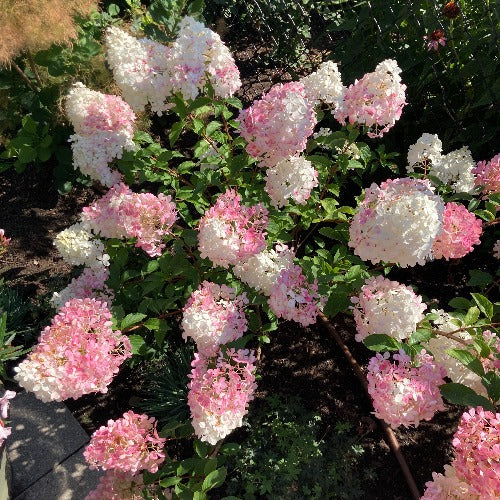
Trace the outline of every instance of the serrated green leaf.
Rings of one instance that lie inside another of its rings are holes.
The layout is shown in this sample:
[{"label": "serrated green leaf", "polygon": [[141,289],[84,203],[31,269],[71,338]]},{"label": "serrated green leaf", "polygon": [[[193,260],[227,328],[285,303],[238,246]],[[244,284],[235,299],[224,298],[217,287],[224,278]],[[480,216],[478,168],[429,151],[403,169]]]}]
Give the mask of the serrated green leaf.
[{"label": "serrated green leaf", "polygon": [[464,349],[447,349],[446,353],[459,361],[473,372],[482,377],[484,374],[484,369],[480,361],[470,352]]},{"label": "serrated green leaf", "polygon": [[500,398],[500,377],[497,373],[493,371],[489,371],[489,372],[485,374],[482,378],[482,384],[486,389],[489,397],[496,403]]},{"label": "serrated green leaf", "polygon": [[456,297],[452,299],[448,303],[450,307],[461,310],[468,310],[471,304],[469,300],[463,297]]},{"label": "serrated green leaf", "polygon": [[409,340],[409,344],[412,345],[419,343],[427,342],[432,336],[432,332],[430,328],[419,328],[410,336]]},{"label": "serrated green leaf", "polygon": [[142,346],[146,343],[144,339],[144,338],[139,335],[131,335],[129,336],[128,336],[132,349],[132,354],[139,354],[139,352]]},{"label": "serrated green leaf", "polygon": [[443,397],[452,403],[472,407],[482,406],[485,410],[495,411],[495,408],[488,399],[475,393],[472,389],[462,384],[456,383],[448,383],[440,386],[440,391]]},{"label": "serrated green leaf", "polygon": [[202,489],[203,491],[207,491],[214,488],[218,487],[224,483],[227,473],[226,466],[216,470],[207,475],[203,482]]},{"label": "serrated green leaf", "polygon": [[120,330],[125,330],[131,326],[138,323],[143,320],[146,316],[145,314],[139,313],[131,313],[124,317],[120,324]]},{"label": "serrated green leaf", "polygon": [[200,458],[205,458],[207,455],[209,451],[210,447],[210,445],[198,439],[197,439],[193,441],[193,446],[196,453]]},{"label": "serrated green leaf", "polygon": [[471,293],[472,296],[477,305],[483,314],[490,319],[492,318],[493,314],[493,305],[489,300],[489,299],[482,295],[478,293]]},{"label": "serrated green leaf", "polygon": [[182,120],[173,124],[169,133],[169,142],[171,147],[175,146],[174,145],[177,141],[182,131],[185,126],[185,122],[186,121]]},{"label": "serrated green leaf", "polygon": [[468,310],[465,316],[464,321],[465,325],[467,326],[472,325],[478,321],[480,315],[480,311],[478,307],[474,306],[473,306],[468,309]]},{"label": "serrated green leaf", "polygon": [[363,342],[368,349],[379,352],[382,351],[393,351],[401,349],[401,343],[392,337],[384,334],[373,334],[375,335],[370,335],[364,338]]},{"label": "serrated green leaf", "polygon": [[160,482],[160,486],[164,488],[167,488],[178,484],[182,479],[183,478],[179,477],[175,476],[176,477],[169,477],[161,480]]},{"label": "serrated green leaf", "polygon": [[474,270],[469,270],[470,279],[467,283],[467,286],[482,286],[489,285],[493,280],[492,274],[478,270],[472,269]]}]

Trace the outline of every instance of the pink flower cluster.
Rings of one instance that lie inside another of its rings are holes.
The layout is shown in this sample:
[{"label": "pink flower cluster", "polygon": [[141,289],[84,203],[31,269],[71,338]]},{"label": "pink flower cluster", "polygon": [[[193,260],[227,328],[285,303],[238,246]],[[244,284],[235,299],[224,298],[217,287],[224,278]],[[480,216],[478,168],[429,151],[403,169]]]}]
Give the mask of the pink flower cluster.
[{"label": "pink flower cluster", "polygon": [[130,410],[117,420],[109,420],[106,426],[101,426],[92,436],[89,444],[84,452],[84,456],[91,468],[113,469],[134,474],[141,470],[147,470],[152,473],[156,472],[165,459],[163,449],[166,439],[158,436],[155,418],[142,414],[137,414]]},{"label": "pink flower cluster", "polygon": [[313,103],[307,99],[303,84],[298,82],[274,85],[270,91],[257,100],[248,108],[240,112],[239,119],[241,126],[241,136],[248,142],[246,149],[249,154],[261,158],[261,164],[268,167],[272,167],[280,161],[303,151],[306,146],[307,139],[312,133],[317,121]]},{"label": "pink flower cluster", "polygon": [[216,354],[220,345],[233,341],[241,337],[247,329],[247,322],[244,311],[244,306],[249,303],[245,293],[236,297],[236,290],[225,285],[220,286],[205,280],[198,289],[192,293],[185,307],[182,321],[183,337],[186,341],[189,336],[193,338],[201,355],[208,357]]},{"label": "pink flower cluster", "polygon": [[315,323],[320,308],[323,304],[324,299],[318,294],[318,287],[316,279],[313,283],[308,283],[304,275],[300,266],[292,265],[290,267],[282,270],[276,282],[272,288],[268,302],[271,309],[277,317],[298,322],[303,326],[307,326]]},{"label": "pink flower cluster", "polygon": [[0,399],[0,448],[1,448],[6,438],[10,436],[12,430],[11,427],[6,427],[3,420],[8,419],[8,411],[10,403],[9,400],[14,398],[16,396],[16,392],[7,390],[4,394]]},{"label": "pink flower cluster", "polygon": [[401,82],[400,71],[396,61],[388,59],[378,64],[374,72],[365,74],[360,80],[351,85],[345,90],[342,103],[337,109],[334,116],[343,126],[348,118],[350,124],[364,125],[370,128],[368,136],[372,138],[380,137],[389,130],[401,116],[402,110],[406,103],[405,98],[406,86]]},{"label": "pink flower cluster", "polygon": [[478,162],[476,167],[472,171],[476,176],[475,184],[483,186],[483,193],[489,194],[500,193],[500,153],[492,158],[489,162],[483,161]]},{"label": "pink flower cluster", "polygon": [[71,299],[95,298],[110,307],[115,294],[105,283],[109,276],[109,272],[108,268],[103,267],[94,269],[90,268],[85,268],[81,274],[76,278],[72,279],[69,285],[60,292],[55,292],[51,299],[52,304],[58,309]]},{"label": "pink flower cluster", "polygon": [[143,500],[142,492],[145,487],[142,473],[134,475],[118,470],[109,470],[100,478],[98,486],[85,497],[85,500]]},{"label": "pink flower cluster", "polygon": [[164,236],[168,235],[172,226],[177,218],[177,211],[175,205],[170,196],[160,193],[157,197],[151,193],[133,193],[126,184],[121,183],[114,186],[101,198],[89,206],[84,208],[82,218],[83,222],[97,235],[109,238],[137,238],[136,247],[142,248],[150,257],[160,256],[165,245],[162,241]]},{"label": "pink flower cluster", "polygon": [[455,467],[457,475],[468,483],[473,491],[485,500],[496,500],[500,491],[500,413],[495,414],[478,406],[476,409],[472,408],[463,414],[458,428],[453,440],[453,445],[456,451]]},{"label": "pink flower cluster", "polygon": [[433,243],[432,252],[435,258],[444,258],[448,260],[451,258],[460,258],[473,251],[473,245],[480,243],[480,236],[482,232],[482,221],[460,204],[452,202],[446,204],[443,214],[442,228],[440,232]]},{"label": "pink flower cluster", "polygon": [[358,297],[352,297],[351,301],[356,305],[353,312],[357,330],[356,340],[361,341],[369,335],[376,334],[386,334],[399,340],[409,337],[416,329],[417,324],[424,319],[423,311],[428,307],[422,301],[422,297],[415,294],[412,288],[380,276],[376,277],[368,279],[362,287]]},{"label": "pink flower cluster", "polygon": [[66,99],[67,114],[75,129],[75,133],[69,138],[72,143],[74,167],[79,169],[85,174],[109,187],[121,180],[121,174],[117,171],[113,171],[108,167],[108,163],[115,158],[121,158],[123,150],[133,150],[135,146],[132,139],[135,115],[129,105],[120,96],[106,95],[86,88],[81,82],[74,84]]},{"label": "pink flower cluster", "polygon": [[27,390],[34,392],[37,397],[43,401],[60,401],[70,398],[77,398],[92,392],[107,392],[107,388],[123,361],[131,356],[131,346],[127,337],[120,332],[111,330],[111,314],[106,304],[94,299],[86,298],[84,299],[73,299],[66,303],[52,320],[51,324],[42,331],[38,343],[27,358],[15,369],[17,373],[15,377],[19,384]]},{"label": "pink flower cluster", "polygon": [[266,247],[265,232],[268,222],[268,210],[260,203],[254,206],[248,207],[241,205],[241,197],[235,190],[231,189],[220,195],[214,206],[209,209],[200,220],[198,239],[200,253],[202,258],[209,258],[214,265],[218,265],[226,268],[230,265],[235,265],[258,253]]},{"label": "pink flower cluster", "polygon": [[202,440],[214,445],[236,428],[242,425],[242,420],[248,410],[248,404],[253,398],[253,394],[256,388],[255,379],[255,357],[253,351],[228,349],[224,356],[221,352],[216,360],[212,358],[207,358],[197,353],[192,363],[193,368],[189,376],[191,380],[189,384],[188,402],[191,412],[192,424],[198,437]]},{"label": "pink flower cluster", "polygon": [[452,463],[452,465],[444,465],[445,472],[444,475],[433,472],[432,475],[433,480],[425,483],[426,489],[420,500],[481,500],[478,496],[473,493],[469,485],[458,477]]},{"label": "pink flower cluster", "polygon": [[7,238],[5,235],[5,233],[4,229],[0,229],[0,254],[4,252],[10,244],[11,238]]},{"label": "pink flower cluster", "polygon": [[388,352],[383,355],[379,353],[369,361],[367,377],[368,381],[368,391],[372,398],[376,416],[384,420],[393,427],[414,425],[418,426],[421,420],[430,420],[437,411],[445,409],[439,390],[439,386],[445,383],[444,378],[446,374],[445,369],[434,363],[433,357],[423,351],[417,356],[416,360],[419,366],[412,366],[410,357],[400,350],[400,353],[392,355],[397,364],[390,363]]}]

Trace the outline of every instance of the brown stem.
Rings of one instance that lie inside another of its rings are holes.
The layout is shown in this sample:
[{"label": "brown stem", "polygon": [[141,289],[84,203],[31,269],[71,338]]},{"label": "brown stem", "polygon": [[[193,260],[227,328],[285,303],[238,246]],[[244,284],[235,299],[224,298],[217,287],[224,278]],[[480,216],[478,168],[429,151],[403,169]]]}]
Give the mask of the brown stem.
[{"label": "brown stem", "polygon": [[[165,319],[165,318],[177,315],[183,312],[183,309],[177,309],[179,310],[171,311],[160,315],[155,319]],[[143,327],[145,323],[143,322],[132,326],[123,330],[122,329],[122,333],[127,333]]]},{"label": "brown stem", "polygon": [[446,337],[451,339],[468,347],[470,345],[466,341],[460,338],[454,336],[452,333],[444,332],[437,330],[432,330],[432,333]]},{"label": "brown stem", "polygon": [[486,227],[498,224],[500,223],[500,218],[497,218],[492,221],[487,222],[483,223],[483,227]]},{"label": "brown stem", "polygon": [[217,454],[219,451],[223,441],[221,440],[216,444],[208,456],[208,458],[214,458]]},{"label": "brown stem", "polygon": [[43,86],[42,82],[31,53],[28,49],[26,53],[27,58],[30,66],[40,87],[44,87]]},{"label": "brown stem", "polygon": [[32,90],[36,92],[37,90],[32,83],[28,77],[20,67],[13,61],[11,63],[14,68],[19,74],[23,79],[29,87]]},{"label": "brown stem", "polygon": [[[411,493],[412,498],[415,500],[420,500],[420,493],[406,461],[401,451],[400,446],[392,430],[388,424],[382,420],[377,419],[385,434],[385,438],[387,443],[390,447],[396,458],[399,464]],[[351,366],[367,395],[371,398],[368,392],[368,382],[360,366],[343,341],[340,336],[324,314],[321,311],[318,316],[323,324],[330,333],[338,345]]]}]

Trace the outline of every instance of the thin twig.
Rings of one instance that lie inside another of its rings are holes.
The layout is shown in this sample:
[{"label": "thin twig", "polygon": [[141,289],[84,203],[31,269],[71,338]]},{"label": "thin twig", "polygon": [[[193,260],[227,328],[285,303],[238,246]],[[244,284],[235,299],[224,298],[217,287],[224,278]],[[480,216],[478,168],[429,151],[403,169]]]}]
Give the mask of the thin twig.
[{"label": "thin twig", "polygon": [[[393,452],[399,464],[411,493],[412,498],[415,500],[420,500],[420,494],[418,488],[406,461],[401,451],[400,446],[392,430],[388,424],[382,420],[377,419],[385,434],[386,441]],[[338,345],[351,366],[367,395],[371,398],[368,391],[368,382],[360,366],[333,326],[321,311],[318,316],[323,324],[330,333]]]},{"label": "thin twig", "polygon": [[26,82],[30,89],[36,92],[37,90],[28,77],[20,67],[13,61],[12,60],[11,64],[14,68]]},{"label": "thin twig", "polygon": [[[165,318],[177,315],[183,312],[183,309],[177,309],[179,310],[172,311],[165,313],[164,313],[153,319],[165,319]],[[138,329],[144,326],[145,322],[143,322],[132,326],[123,330],[122,329],[122,333],[127,333],[134,330]]]},{"label": "thin twig", "polygon": [[500,218],[497,218],[492,221],[487,222],[483,223],[483,227],[486,227],[498,224],[500,223]]},{"label": "thin twig", "polygon": [[460,338],[456,337],[450,333],[437,330],[432,330],[432,333],[442,336],[446,337],[464,345],[468,347],[469,345],[469,343],[464,340]]}]

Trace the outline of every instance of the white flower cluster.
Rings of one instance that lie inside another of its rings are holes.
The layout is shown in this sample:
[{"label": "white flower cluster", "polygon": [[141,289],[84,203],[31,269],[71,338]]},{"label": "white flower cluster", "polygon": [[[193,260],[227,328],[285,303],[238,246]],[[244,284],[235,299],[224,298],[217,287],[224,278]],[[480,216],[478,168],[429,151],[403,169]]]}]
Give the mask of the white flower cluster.
[{"label": "white flower cluster", "polygon": [[84,174],[100,182],[106,187],[110,187],[121,180],[121,173],[111,170],[108,165],[114,158],[121,158],[124,150],[132,151],[136,148],[133,139],[133,127],[135,116],[128,104],[119,97],[100,93],[86,88],[80,81],[73,85],[66,99],[66,108],[67,114],[75,129],[75,134],[71,135],[69,140],[72,144],[74,169],[79,169]]},{"label": "white flower cluster", "polygon": [[147,38],[137,39],[119,28],[112,26],[107,29],[106,36],[106,42],[107,60],[113,72],[114,79],[121,90],[124,98],[135,111],[143,111],[145,107],[149,102],[152,111],[160,115],[170,106],[165,104],[165,99],[171,94],[172,90],[170,79],[170,67],[169,63],[170,51],[168,47]]},{"label": "white flower cluster", "polygon": [[425,166],[427,173],[438,178],[443,183],[451,186],[454,192],[459,193],[461,192],[470,193],[474,188],[475,177],[472,171],[475,166],[470,150],[466,147],[451,152],[445,155],[442,154],[442,144],[437,134],[424,133],[415,144],[411,145],[408,152],[408,161],[407,172],[413,172],[417,166],[420,167]]},{"label": "white flower cluster", "polygon": [[[471,388],[479,394],[486,395],[487,393],[481,382],[481,378],[456,359],[447,354],[445,350],[452,349],[462,349],[465,347],[460,343],[442,335],[436,335],[427,342],[428,348],[437,363],[445,368],[447,376],[455,383],[461,383]],[[436,329],[443,332],[448,333],[452,332],[458,329],[460,323],[453,323],[453,318],[447,313],[442,310],[433,310],[430,312],[439,316],[438,320],[433,320]],[[470,341],[471,337],[465,330],[454,334],[459,338],[466,341]]]},{"label": "white flower cluster", "polygon": [[351,223],[349,246],[354,248],[354,253],[364,260],[369,260],[373,263],[386,262],[397,263],[403,267],[413,266],[417,264],[423,265],[426,259],[432,257],[432,246],[442,227],[442,222],[445,205],[443,199],[434,193],[429,181],[404,178],[384,181],[380,186],[373,184],[366,190],[364,200]]},{"label": "white flower cluster", "polygon": [[307,98],[312,101],[315,105],[322,102],[331,105],[335,108],[339,106],[341,102],[345,88],[342,83],[340,73],[337,64],[330,61],[326,61],[321,64],[317,71],[299,80],[304,86]]},{"label": "white flower cluster", "polygon": [[414,171],[415,166],[421,166],[426,165],[429,167],[429,162],[433,165],[437,163],[440,160],[442,152],[442,143],[437,134],[424,133],[417,141],[417,142],[409,147],[408,154],[408,165],[407,170],[409,173]]},{"label": "white flower cluster", "polygon": [[145,38],[136,39],[117,27],[108,28],[106,37],[107,59],[113,71],[114,78],[121,90],[126,101],[136,110],[143,110],[149,102],[152,110],[160,115],[172,105],[164,103],[168,97],[180,91],[185,99],[195,99],[209,80],[218,97],[229,97],[241,87],[239,71],[229,50],[221,40],[219,35],[187,15],[180,21],[178,37],[169,47]]},{"label": "white flower cluster", "polygon": [[54,240],[54,244],[65,261],[73,266],[83,265],[93,269],[98,269],[109,265],[109,255],[104,252],[104,245],[100,239],[93,239],[93,235],[80,223],[76,223],[59,233]]},{"label": "white flower cluster", "polygon": [[312,165],[312,163],[303,157],[291,157],[280,161],[274,166],[267,169],[266,174],[266,191],[271,199],[271,203],[274,207],[279,208],[288,204],[288,200],[292,198],[296,203],[304,205],[309,197],[312,189],[318,185],[317,172]]},{"label": "white flower cluster", "polygon": [[358,297],[352,297],[351,301],[355,304],[354,317],[356,323],[357,333],[355,337],[357,341],[361,341],[370,334],[385,334],[399,340],[404,340],[416,331],[417,324],[425,318],[423,312],[427,307],[420,296],[415,294],[411,288],[394,281],[379,276],[367,280],[363,286]]},{"label": "white flower cluster", "polygon": [[235,275],[245,283],[265,295],[270,296],[273,287],[277,282],[279,276],[282,270],[286,269],[290,269],[293,264],[294,254],[293,250],[282,244],[277,244],[275,249],[265,250],[234,266],[233,270]]}]

